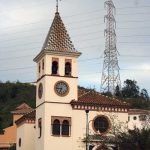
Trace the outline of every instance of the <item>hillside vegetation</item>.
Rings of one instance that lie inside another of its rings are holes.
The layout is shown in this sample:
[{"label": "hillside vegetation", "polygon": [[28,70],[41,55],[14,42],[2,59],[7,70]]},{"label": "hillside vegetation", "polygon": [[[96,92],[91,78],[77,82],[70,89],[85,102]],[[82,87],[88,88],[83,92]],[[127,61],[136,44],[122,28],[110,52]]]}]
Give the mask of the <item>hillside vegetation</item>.
[{"label": "hillside vegetation", "polygon": [[2,133],[2,129],[11,125],[12,123],[12,116],[10,112],[14,110],[15,110],[16,107],[24,102],[26,103],[33,108],[35,108],[35,90],[36,90],[35,86],[30,84],[17,82],[15,83],[5,82],[7,83],[0,83],[0,130]]},{"label": "hillside vegetation", "polygon": [[[15,110],[15,108],[24,102],[26,103],[33,108],[35,108],[35,102],[36,96],[35,98],[36,93],[36,89],[35,85],[32,85],[28,83],[22,83],[18,82],[14,83],[8,82],[4,83],[0,82],[0,133],[2,133],[2,129],[3,129],[11,125],[12,123],[12,116],[10,112],[14,110]],[[116,91],[116,96],[117,98],[127,102],[130,103],[130,104],[132,108],[138,108],[149,109],[150,107],[150,101],[146,98],[140,94],[138,97],[137,91],[134,89],[124,88],[129,86],[125,86],[123,89],[123,91],[121,91],[124,94],[120,94],[120,91],[118,88]],[[88,91],[94,89],[87,89],[82,87],[78,87],[82,90]],[[107,95],[109,93],[103,93]],[[135,92],[131,93],[130,92],[134,91]],[[136,89],[138,89],[137,86]],[[130,95],[128,94],[130,93]],[[135,94],[136,92],[136,96]]]}]

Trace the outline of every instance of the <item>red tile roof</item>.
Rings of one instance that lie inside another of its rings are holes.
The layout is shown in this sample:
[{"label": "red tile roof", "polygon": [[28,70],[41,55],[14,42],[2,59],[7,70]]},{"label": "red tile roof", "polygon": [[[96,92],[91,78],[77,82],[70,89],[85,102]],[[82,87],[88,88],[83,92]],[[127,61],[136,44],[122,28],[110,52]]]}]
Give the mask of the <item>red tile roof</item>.
[{"label": "red tile roof", "polygon": [[128,107],[128,104],[117,99],[105,96],[100,94],[99,92],[93,91],[90,90],[90,91],[79,90],[78,94],[79,96],[78,95],[78,100],[73,100],[72,99],[71,104],[81,104],[94,105],[109,106],[113,106],[117,107],[115,106],[124,107]]},{"label": "red tile roof", "polygon": [[30,123],[35,123],[36,113],[36,112],[34,109],[33,111],[28,113],[24,115],[15,122],[18,126],[19,125],[23,123],[27,123],[25,122]]},{"label": "red tile roof", "polygon": [[23,103],[17,107],[16,110],[12,111],[11,112],[11,113],[16,114],[25,114],[30,112],[34,110],[30,107],[30,106],[25,103]]}]

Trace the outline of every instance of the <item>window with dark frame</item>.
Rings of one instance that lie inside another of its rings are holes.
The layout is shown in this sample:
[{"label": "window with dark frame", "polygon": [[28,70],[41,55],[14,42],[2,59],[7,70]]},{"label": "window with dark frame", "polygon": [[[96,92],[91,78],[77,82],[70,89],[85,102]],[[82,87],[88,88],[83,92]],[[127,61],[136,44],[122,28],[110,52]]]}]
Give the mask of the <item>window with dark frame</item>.
[{"label": "window with dark frame", "polygon": [[98,116],[94,121],[93,126],[96,131],[97,132],[104,133],[108,131],[109,127],[109,123],[108,118],[107,118],[104,116]]},{"label": "window with dark frame", "polygon": [[44,58],[42,61],[42,68],[44,71]]},{"label": "window with dark frame", "polygon": [[51,121],[52,125],[51,123],[52,135],[55,136],[67,136],[69,137],[71,133],[71,118],[69,117],[56,116],[52,116],[51,119]]},{"label": "window with dark frame", "polygon": [[65,65],[65,75],[67,76],[71,76],[71,69],[72,71],[71,67],[71,63],[70,62],[66,62]]},{"label": "window with dark frame", "polygon": [[58,135],[56,136],[60,135],[60,129],[61,125],[60,127],[60,121],[57,119],[55,119],[52,125],[52,134],[54,135]]},{"label": "window with dark frame", "polygon": [[39,137],[37,138],[41,138],[42,132],[42,118],[39,118],[38,121],[39,134]]},{"label": "window with dark frame", "polygon": [[62,123],[62,135],[67,136],[69,136],[69,121],[68,120],[64,120]]},{"label": "window with dark frame", "polygon": [[147,117],[145,116],[147,115],[140,115],[139,118],[140,121],[145,121]]},{"label": "window with dark frame", "polygon": [[19,138],[19,147],[21,147],[21,138]]},{"label": "window with dark frame", "polygon": [[39,62],[39,74],[41,70],[41,64]]},{"label": "window with dark frame", "polygon": [[54,75],[58,74],[58,62],[57,61],[53,61],[52,64],[52,74]]},{"label": "window with dark frame", "polygon": [[137,117],[135,116],[134,115],[133,120],[137,120]]}]

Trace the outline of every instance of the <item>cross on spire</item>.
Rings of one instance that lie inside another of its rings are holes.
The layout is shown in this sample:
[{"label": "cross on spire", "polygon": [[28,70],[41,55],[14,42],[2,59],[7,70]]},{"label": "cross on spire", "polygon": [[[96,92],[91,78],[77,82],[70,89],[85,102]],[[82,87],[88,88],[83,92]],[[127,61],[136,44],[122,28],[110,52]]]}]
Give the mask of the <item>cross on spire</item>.
[{"label": "cross on spire", "polygon": [[60,1],[62,0],[56,0],[56,12],[58,12],[59,2]]}]

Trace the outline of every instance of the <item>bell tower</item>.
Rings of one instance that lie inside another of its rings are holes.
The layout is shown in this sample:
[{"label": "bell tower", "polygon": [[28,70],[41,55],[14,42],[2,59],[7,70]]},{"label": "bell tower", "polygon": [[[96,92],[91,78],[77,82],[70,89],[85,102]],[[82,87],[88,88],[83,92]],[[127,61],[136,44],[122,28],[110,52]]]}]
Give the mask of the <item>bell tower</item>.
[{"label": "bell tower", "polygon": [[[36,100],[36,150],[47,150],[51,149],[52,150],[61,149],[70,150],[72,145],[71,144],[72,139],[70,135],[72,129],[68,129],[68,137],[63,136],[63,134],[61,126],[58,132],[58,128],[54,133],[54,127],[53,125],[55,121],[57,121],[57,125],[63,122],[63,118],[71,124],[72,113],[72,109],[70,104],[71,100],[76,99],[77,101],[77,81],[78,77],[77,70],[77,58],[82,54],[77,51],[74,47],[58,11],[58,5],[57,7],[55,16],[47,36],[44,43],[41,52],[33,59],[37,64],[37,77]],[[70,143],[69,146],[65,143]]]}]

